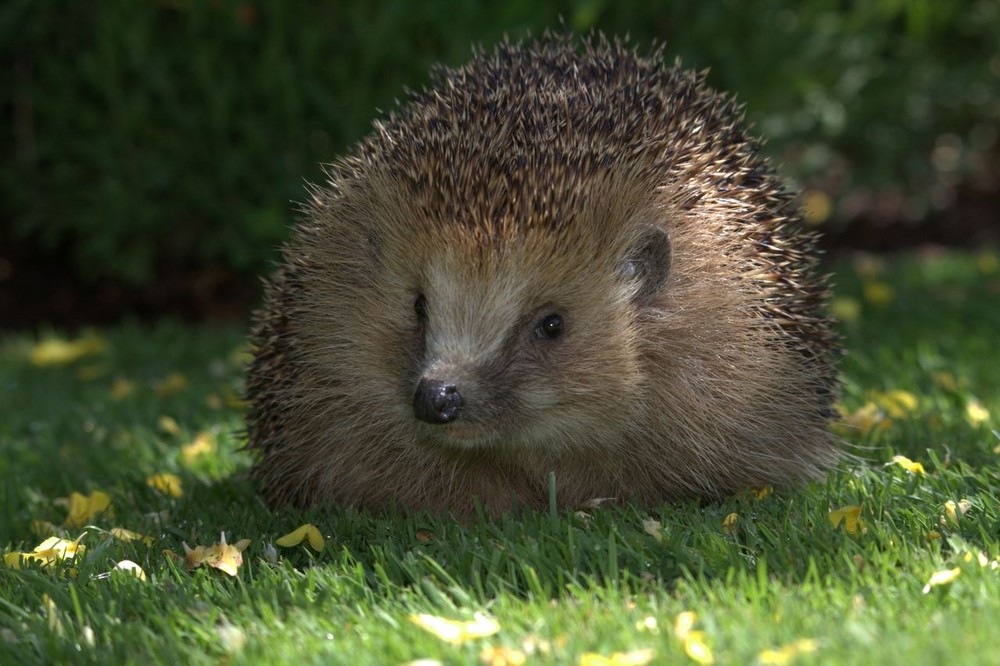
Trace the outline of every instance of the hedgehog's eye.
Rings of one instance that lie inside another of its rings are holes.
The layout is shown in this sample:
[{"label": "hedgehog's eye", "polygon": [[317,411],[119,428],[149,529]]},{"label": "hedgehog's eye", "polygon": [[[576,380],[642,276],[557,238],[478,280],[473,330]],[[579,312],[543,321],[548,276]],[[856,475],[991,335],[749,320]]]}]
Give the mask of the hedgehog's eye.
[{"label": "hedgehog's eye", "polygon": [[542,318],[535,327],[534,333],[536,338],[543,339],[554,339],[560,337],[563,331],[563,318],[557,313],[551,313]]},{"label": "hedgehog's eye", "polygon": [[418,294],[413,306],[419,323],[422,324],[426,322],[427,318],[427,302],[426,297],[422,294]]}]

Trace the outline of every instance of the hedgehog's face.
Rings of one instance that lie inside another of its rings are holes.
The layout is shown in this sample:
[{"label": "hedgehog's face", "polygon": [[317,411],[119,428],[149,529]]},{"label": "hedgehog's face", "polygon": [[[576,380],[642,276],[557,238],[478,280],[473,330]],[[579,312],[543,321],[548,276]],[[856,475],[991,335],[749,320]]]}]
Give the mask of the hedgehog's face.
[{"label": "hedgehog's face", "polygon": [[[405,303],[408,325],[401,339],[410,362],[400,380],[400,401],[416,437],[423,445],[465,449],[508,447],[556,453],[609,444],[607,423],[627,424],[643,403],[637,320],[667,278],[670,257],[667,236],[657,228],[644,226],[617,239],[591,229],[584,237],[532,232],[491,245],[466,235],[411,245],[398,286],[409,285],[397,302]],[[606,441],[594,442],[596,432]]]}]

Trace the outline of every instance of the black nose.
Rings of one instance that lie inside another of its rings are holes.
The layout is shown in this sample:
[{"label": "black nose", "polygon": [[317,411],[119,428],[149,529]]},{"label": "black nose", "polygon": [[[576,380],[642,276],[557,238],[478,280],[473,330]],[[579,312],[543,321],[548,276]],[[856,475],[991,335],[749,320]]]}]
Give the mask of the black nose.
[{"label": "black nose", "polygon": [[457,418],[463,403],[460,393],[455,385],[439,380],[423,378],[418,384],[414,396],[414,414],[419,419],[432,424],[443,424],[451,422]]}]

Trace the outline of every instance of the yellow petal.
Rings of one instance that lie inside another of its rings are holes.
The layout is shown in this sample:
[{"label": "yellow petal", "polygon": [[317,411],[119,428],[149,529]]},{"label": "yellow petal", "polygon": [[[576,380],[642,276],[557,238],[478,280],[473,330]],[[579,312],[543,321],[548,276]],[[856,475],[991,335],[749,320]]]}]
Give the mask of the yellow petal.
[{"label": "yellow petal", "polygon": [[828,517],[832,526],[836,529],[842,522],[846,531],[851,535],[856,535],[865,531],[866,527],[863,520],[860,517],[862,506],[851,506],[843,507],[830,512]]},{"label": "yellow petal", "polygon": [[977,399],[971,399],[966,406],[966,418],[971,425],[976,426],[986,423],[990,420],[990,413]]},{"label": "yellow petal", "polygon": [[109,509],[111,501],[109,495],[101,491],[94,491],[88,497],[77,492],[72,492],[68,498],[63,498],[59,503],[68,505],[68,515],[64,522],[67,527],[74,529],[91,522],[96,515]]},{"label": "yellow petal", "polygon": [[829,307],[830,314],[837,320],[842,322],[851,323],[857,322],[860,318],[862,309],[860,304],[856,299],[845,297],[839,297],[831,300]]},{"label": "yellow petal", "polygon": [[870,401],[854,412],[847,412],[842,406],[840,410],[842,418],[840,422],[850,430],[856,430],[859,434],[866,436],[876,430],[881,431],[891,426],[891,422],[880,407],[874,402]]},{"label": "yellow petal", "polygon": [[124,528],[116,527],[109,530],[110,533],[116,538],[122,541],[128,542],[138,540],[142,541],[147,546],[151,546],[153,542],[153,538]]},{"label": "yellow petal", "polygon": [[187,387],[187,380],[184,374],[177,372],[173,372],[160,380],[153,382],[153,389],[158,397],[165,397],[183,390]]},{"label": "yellow petal", "polygon": [[863,289],[864,298],[868,303],[877,308],[882,308],[891,303],[894,297],[894,291],[892,287],[884,282],[875,281],[871,281],[864,284]]},{"label": "yellow petal", "polygon": [[106,346],[105,340],[95,334],[88,334],[73,341],[68,341],[57,339],[50,339],[37,343],[30,353],[30,363],[40,367],[66,365],[71,363],[82,357],[102,353]]},{"label": "yellow petal", "polygon": [[965,515],[971,508],[971,502],[966,499],[960,499],[958,503],[948,499],[944,506],[946,516],[941,517],[941,525],[947,525],[948,523],[957,524],[961,516]]},{"label": "yellow petal", "polygon": [[636,629],[641,631],[644,630],[654,633],[658,633],[659,630],[657,618],[653,616],[647,616],[635,624]]},{"label": "yellow petal", "polygon": [[224,531],[220,538],[220,542],[212,546],[198,546],[191,548],[182,542],[185,552],[184,562],[186,568],[193,569],[203,564],[220,570],[232,576],[236,576],[243,561],[242,553],[250,543],[250,539],[243,539],[231,545],[227,543]]},{"label": "yellow petal", "polygon": [[703,632],[699,631],[690,631],[684,639],[684,649],[689,658],[698,663],[704,665],[708,665],[714,663],[714,658],[710,648],[705,641]]},{"label": "yellow petal", "polygon": [[29,554],[24,552],[14,551],[15,552],[5,553],[3,556],[5,566],[7,566],[16,569],[20,569],[22,559],[29,557]]},{"label": "yellow petal", "polygon": [[202,431],[195,438],[191,443],[182,446],[181,453],[182,459],[186,465],[190,465],[197,458],[201,456],[215,451],[216,447],[215,437],[210,432]]},{"label": "yellow petal", "polygon": [[525,653],[520,650],[511,648],[492,646],[484,647],[479,656],[480,660],[489,666],[521,666],[526,663],[527,658]]},{"label": "yellow petal", "polygon": [[762,499],[772,494],[773,492],[773,487],[769,486],[763,486],[765,487],[751,489],[752,495],[757,499]]},{"label": "yellow petal", "polygon": [[111,388],[111,395],[114,401],[120,401],[132,394],[135,390],[136,386],[134,382],[118,376],[114,381]]},{"label": "yellow petal", "polygon": [[986,567],[992,564],[991,562],[984,552],[980,551],[974,552],[966,552],[963,556],[963,562],[970,563],[974,561],[978,563],[980,567]]},{"label": "yellow petal", "polygon": [[891,459],[891,464],[896,464],[903,468],[907,471],[914,474],[922,476],[925,475],[925,471],[921,463],[912,461],[911,459],[901,455],[896,455]]},{"label": "yellow petal", "polygon": [[938,386],[947,391],[954,391],[965,384],[963,383],[950,371],[939,371],[932,374],[932,377]]},{"label": "yellow petal", "polygon": [[[192,569],[199,567],[206,560],[206,547],[197,545],[193,548],[189,547],[186,542],[182,542],[185,553],[182,559],[185,568]],[[164,552],[173,559],[180,557],[168,550]]]},{"label": "yellow petal", "polygon": [[976,262],[978,268],[983,274],[990,275],[997,272],[1000,267],[1000,257],[996,253],[988,252],[983,252],[977,257]]},{"label": "yellow petal", "polygon": [[76,554],[81,554],[86,550],[79,539],[72,541],[53,536],[42,542],[30,552],[12,552],[4,555],[4,561],[7,566],[19,569],[22,561],[27,560],[35,560],[46,566],[63,560],[75,558]]},{"label": "yellow petal", "polygon": [[725,532],[728,533],[732,531],[736,526],[738,519],[738,514],[734,512],[727,515],[724,519],[722,525]]},{"label": "yellow petal", "polygon": [[904,390],[897,389],[884,392],[872,392],[868,395],[893,418],[903,418],[917,411],[919,404],[917,397],[913,394]]},{"label": "yellow petal", "polygon": [[804,221],[811,226],[816,226],[821,224],[829,218],[832,212],[833,208],[831,197],[827,193],[820,190],[810,189],[804,192],[802,196],[802,208]]},{"label": "yellow petal", "polygon": [[953,568],[955,569],[941,570],[933,573],[927,583],[923,588],[923,593],[928,594],[933,587],[949,584],[955,580],[961,573],[961,568]]},{"label": "yellow petal", "polygon": [[802,639],[775,649],[768,649],[761,652],[758,656],[758,662],[763,665],[768,666],[785,666],[790,663],[800,654],[816,652],[818,646],[815,640],[811,639]]},{"label": "yellow petal", "polygon": [[179,498],[183,496],[183,492],[181,480],[177,475],[166,473],[149,476],[147,480],[147,484],[161,493],[175,498]]},{"label": "yellow petal", "polygon": [[175,436],[179,434],[180,428],[176,420],[169,416],[165,415],[161,415],[158,420],[159,428],[164,432],[170,435]]},{"label": "yellow petal", "polygon": [[579,666],[643,666],[651,662],[655,656],[655,652],[650,649],[641,649],[628,652],[617,652],[607,656],[596,653],[585,653],[580,657]]},{"label": "yellow petal", "polygon": [[675,617],[674,626],[674,634],[677,639],[684,640],[691,631],[697,620],[697,616],[695,612],[691,611],[685,611],[680,613]]},{"label": "yellow petal", "polygon": [[477,613],[472,621],[452,620],[427,614],[417,614],[409,616],[409,620],[426,631],[449,643],[458,644],[474,639],[489,636],[498,632],[500,628],[499,624],[493,619]]},{"label": "yellow petal", "polygon": [[319,551],[324,547],[324,540],[318,529],[313,524],[305,524],[291,532],[277,539],[275,543],[280,546],[285,547],[292,547],[300,544],[303,540],[307,538],[310,545],[314,550]]}]

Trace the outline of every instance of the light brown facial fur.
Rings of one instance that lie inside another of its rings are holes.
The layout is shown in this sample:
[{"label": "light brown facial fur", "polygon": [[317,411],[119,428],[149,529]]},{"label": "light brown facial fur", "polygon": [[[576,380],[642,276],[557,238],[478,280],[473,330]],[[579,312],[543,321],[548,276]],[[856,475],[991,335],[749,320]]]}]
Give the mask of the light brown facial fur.
[{"label": "light brown facial fur", "polygon": [[258,458],[255,475],[272,501],[423,508],[469,515],[475,497],[491,512],[519,503],[544,507],[548,472],[555,472],[560,503],[571,506],[599,496],[648,503],[688,496],[715,497],[757,485],[780,485],[816,475],[839,456],[826,429],[835,383],[836,343],[824,315],[825,281],[814,276],[813,237],[802,230],[796,209],[741,127],[740,113],[729,98],[707,90],[698,75],[662,66],[660,52],[645,58],[600,38],[577,47],[568,39],[548,37],[526,45],[505,45],[456,71],[441,70],[436,85],[375,125],[375,132],[350,156],[332,167],[327,185],[317,188],[272,280],[253,335],[257,355],[248,375],[250,448]]}]

